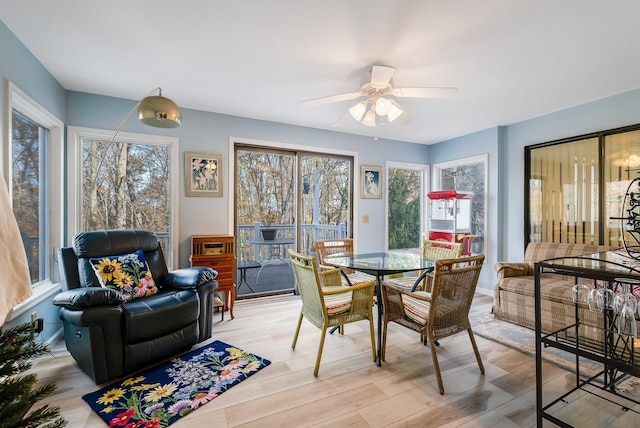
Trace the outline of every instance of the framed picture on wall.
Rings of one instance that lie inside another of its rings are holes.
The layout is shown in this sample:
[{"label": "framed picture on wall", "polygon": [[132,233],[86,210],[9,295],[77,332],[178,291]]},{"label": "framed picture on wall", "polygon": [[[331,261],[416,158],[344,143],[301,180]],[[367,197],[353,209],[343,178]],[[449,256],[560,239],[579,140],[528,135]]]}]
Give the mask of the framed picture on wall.
[{"label": "framed picture on wall", "polygon": [[186,196],[199,197],[222,197],[223,173],[223,155],[219,154],[185,151],[185,188]]},{"label": "framed picture on wall", "polygon": [[383,172],[382,167],[378,166],[365,165],[361,165],[360,188],[360,196],[364,199],[378,199],[382,198],[382,188],[383,184],[382,177]]}]

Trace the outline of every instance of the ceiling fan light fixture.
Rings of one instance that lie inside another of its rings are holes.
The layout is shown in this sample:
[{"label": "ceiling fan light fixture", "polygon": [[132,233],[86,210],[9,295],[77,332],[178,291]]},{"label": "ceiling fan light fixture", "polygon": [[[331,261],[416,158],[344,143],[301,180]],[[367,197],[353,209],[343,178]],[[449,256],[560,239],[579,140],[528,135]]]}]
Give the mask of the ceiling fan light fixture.
[{"label": "ceiling fan light fixture", "polygon": [[392,107],[392,103],[387,99],[383,97],[379,97],[376,102],[375,105],[375,110],[378,115],[383,116],[388,114]]},{"label": "ceiling fan light fixture", "polygon": [[403,112],[403,110],[394,104],[389,103],[391,104],[391,106],[388,113],[388,118],[389,122],[392,122],[398,118]]},{"label": "ceiling fan light fixture", "polygon": [[366,102],[362,101],[356,104],[349,109],[349,112],[352,117],[357,121],[361,121],[366,110]]},{"label": "ceiling fan light fixture", "polygon": [[375,127],[376,125],[376,114],[374,110],[374,106],[372,106],[367,112],[361,122],[363,125],[371,127]]}]

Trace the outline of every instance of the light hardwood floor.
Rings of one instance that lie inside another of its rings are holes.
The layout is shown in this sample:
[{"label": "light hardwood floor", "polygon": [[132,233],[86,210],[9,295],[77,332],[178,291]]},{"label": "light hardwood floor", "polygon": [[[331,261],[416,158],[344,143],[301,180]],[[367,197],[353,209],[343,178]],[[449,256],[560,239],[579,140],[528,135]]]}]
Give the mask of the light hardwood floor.
[{"label": "light hardwood floor", "polygon": [[[475,335],[486,370],[485,375],[480,375],[467,334],[463,333],[441,341],[438,353],[446,395],[439,394],[429,348],[422,345],[416,334],[396,325],[390,325],[388,334],[387,361],[378,368],[371,359],[368,324],[364,322],[348,325],[344,337],[336,334],[327,337],[318,378],[312,376],[320,331],[305,320],[295,351],[290,348],[300,308],[299,296],[288,295],[237,301],[234,310],[235,319],[220,321],[220,313],[216,314],[213,338],[233,345],[271,360],[272,364],[176,423],[172,427],[434,427],[535,427],[535,359],[497,343]],[[70,427],[105,427],[102,421],[80,397],[99,388],[78,367],[66,351],[62,341],[52,346],[50,355],[40,358],[34,367],[40,381],[55,381],[58,390],[40,403],[59,406]],[[565,390],[571,381],[564,370],[545,364],[546,394]],[[490,296],[476,295],[470,316],[472,320],[489,315],[492,301]]]}]

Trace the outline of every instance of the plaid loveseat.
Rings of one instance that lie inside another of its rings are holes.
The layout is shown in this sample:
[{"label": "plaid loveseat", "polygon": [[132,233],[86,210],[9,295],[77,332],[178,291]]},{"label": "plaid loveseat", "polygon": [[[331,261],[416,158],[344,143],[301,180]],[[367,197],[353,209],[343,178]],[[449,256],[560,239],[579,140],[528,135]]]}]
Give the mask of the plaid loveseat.
[{"label": "plaid loveseat", "polygon": [[[494,265],[494,269],[497,273],[497,280],[494,286],[494,300],[493,311],[495,318],[507,321],[531,328],[535,328],[534,269],[534,263],[540,261],[559,257],[576,256],[611,250],[613,247],[582,244],[563,244],[538,242],[528,244],[524,258],[524,262],[499,262]],[[555,274],[541,274],[541,305],[542,327],[543,332],[552,332],[564,327],[573,323],[575,319],[575,310],[572,298],[571,289],[574,284],[574,278]],[[590,311],[586,304],[580,304],[579,311],[580,319],[591,325],[601,325],[601,313],[594,311]]]}]

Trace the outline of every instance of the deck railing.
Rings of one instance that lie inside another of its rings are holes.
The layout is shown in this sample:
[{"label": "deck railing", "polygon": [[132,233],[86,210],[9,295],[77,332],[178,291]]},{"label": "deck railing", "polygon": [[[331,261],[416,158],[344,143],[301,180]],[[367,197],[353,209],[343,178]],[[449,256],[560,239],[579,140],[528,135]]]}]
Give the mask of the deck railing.
[{"label": "deck railing", "polygon": [[[262,240],[261,229],[266,227],[257,222],[252,225],[244,225],[238,226],[236,238],[237,260],[239,262],[254,260],[263,260],[267,258],[269,249],[263,245],[252,245],[251,242]],[[345,223],[337,225],[312,225],[310,224],[302,225],[301,247],[303,254],[315,254],[314,245],[316,240],[326,239],[343,238],[347,237],[347,228]],[[276,239],[287,240],[291,240],[295,239],[295,229],[294,225],[272,225],[268,227],[276,230]],[[282,244],[282,251],[286,252],[287,248],[296,248],[295,243],[290,243]]]}]

